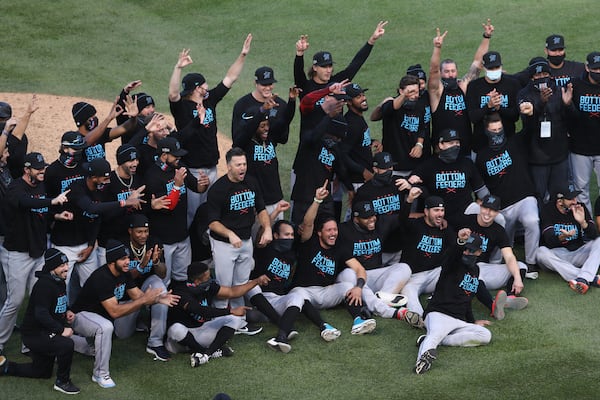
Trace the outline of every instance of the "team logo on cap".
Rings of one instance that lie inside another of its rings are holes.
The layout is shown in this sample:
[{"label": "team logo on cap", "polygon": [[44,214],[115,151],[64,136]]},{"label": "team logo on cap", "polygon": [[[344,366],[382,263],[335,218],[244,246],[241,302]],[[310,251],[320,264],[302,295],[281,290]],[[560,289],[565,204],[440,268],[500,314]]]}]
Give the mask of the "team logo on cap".
[{"label": "team logo on cap", "polygon": [[325,61],[329,61],[330,59],[330,54],[328,53],[324,53],[323,56],[323,60]]},{"label": "team logo on cap", "polygon": [[492,62],[496,61],[496,55],[494,54],[490,54],[489,57],[489,61]]},{"label": "team logo on cap", "polygon": [[454,130],[450,130],[449,132],[449,136],[450,138],[454,138],[458,137],[458,135],[456,131]]},{"label": "team logo on cap", "polygon": [[571,192],[575,192],[576,190],[573,184],[569,184],[568,186],[568,190]]},{"label": "team logo on cap", "polygon": [[543,72],[543,67],[541,66],[537,66],[536,69],[537,70],[534,72],[539,73]]},{"label": "team logo on cap", "polygon": [[366,203],[363,205],[364,211],[370,211],[372,210],[371,205],[370,203]]},{"label": "team logo on cap", "polygon": [[593,62],[596,63],[600,63],[600,55],[595,56],[593,58]]},{"label": "team logo on cap", "polygon": [[553,44],[560,44],[560,37],[556,36],[553,39]]},{"label": "team logo on cap", "polygon": [[271,79],[271,75],[270,71],[264,71],[263,74],[263,80]]},{"label": "team logo on cap", "polygon": [[486,202],[491,203],[495,202],[496,198],[495,197],[490,195],[488,198],[488,201]]}]

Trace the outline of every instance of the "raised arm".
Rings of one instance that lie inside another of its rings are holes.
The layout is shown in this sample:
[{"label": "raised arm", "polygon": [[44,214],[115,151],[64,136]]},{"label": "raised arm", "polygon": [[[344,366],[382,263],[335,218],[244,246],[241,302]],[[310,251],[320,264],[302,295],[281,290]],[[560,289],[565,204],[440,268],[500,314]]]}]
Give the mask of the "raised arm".
[{"label": "raised arm", "polygon": [[491,38],[494,31],[494,27],[491,23],[491,21],[488,17],[487,22],[482,24],[484,30],[482,39],[479,46],[476,51],[473,61],[470,67],[468,72],[463,76],[459,83],[460,88],[466,93],[468,84],[470,81],[476,78],[481,70],[482,66],[482,60],[483,56],[489,49],[489,43]]},{"label": "raised arm", "polygon": [[194,62],[189,54],[190,49],[183,49],[180,53],[176,65],[175,65],[170,79],[169,86],[169,95],[168,97],[170,102],[176,102],[180,100],[180,93],[181,73],[182,69]]},{"label": "raised arm", "polygon": [[223,81],[224,87],[231,88],[233,84],[238,78],[243,68],[247,54],[249,53],[252,40],[252,34],[248,34],[244,42],[242,50],[240,54],[233,64],[230,67]]},{"label": "raised arm", "polygon": [[39,107],[36,94],[33,94],[29,104],[25,113],[18,121],[17,124],[12,132],[12,135],[21,140],[29,123],[31,115],[39,109]]},{"label": "raised arm", "polygon": [[303,221],[299,228],[301,242],[305,242],[309,240],[312,236],[314,228],[314,222],[318,212],[319,206],[328,195],[329,191],[327,188],[330,181],[326,180],[323,186],[316,189],[314,198],[312,203],[303,217]]},{"label": "raised arm", "polygon": [[440,29],[436,27],[436,36],[433,40],[433,49],[430,64],[429,79],[427,84],[431,108],[432,113],[436,111],[443,92],[443,85],[441,81],[441,72],[440,68],[441,56],[441,49],[443,45],[443,42],[448,32],[447,30],[442,34],[440,34]]}]

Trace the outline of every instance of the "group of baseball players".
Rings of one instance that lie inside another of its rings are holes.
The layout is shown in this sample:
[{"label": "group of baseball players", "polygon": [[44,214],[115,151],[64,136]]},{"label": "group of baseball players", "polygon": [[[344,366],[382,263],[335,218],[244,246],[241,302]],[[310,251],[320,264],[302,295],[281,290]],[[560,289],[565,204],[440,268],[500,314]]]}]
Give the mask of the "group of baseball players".
[{"label": "group of baseball players", "polygon": [[[483,24],[483,37],[467,73],[460,79],[455,61],[440,56],[448,32],[436,31],[428,76],[420,64],[411,65],[400,81],[395,95],[382,100],[371,112],[370,121],[382,121],[381,141],[372,138],[367,120],[367,90],[354,80],[388,25],[382,20],[345,69],[338,70],[330,51],[315,52],[306,73],[304,54],[310,46],[306,34],[298,38],[293,66],[294,82],[286,101],[275,94],[275,72],[268,65],[255,70],[253,91],[239,99],[232,108],[232,147],[225,155],[227,172],[218,177],[217,106],[239,77],[251,47],[252,35],[246,37],[239,55],[220,82],[211,88],[202,73],[182,71],[193,64],[190,49],[181,50],[170,77],[168,98],[172,118],[157,112],[154,96],[140,91],[141,81],[127,83],[107,116],[98,116],[94,105],[80,101],[72,106],[73,130],[62,134],[58,159],[48,164],[40,153],[27,152],[26,125],[38,107],[35,95],[23,116],[15,119],[10,105],[0,101],[0,225],[2,276],[0,320],[0,375],[50,378],[57,360],[55,390],[72,395],[80,392],[69,376],[74,351],[94,358],[91,380],[103,388],[115,387],[109,368],[113,334],[123,339],[143,330],[148,336],[146,350],[155,360],[168,361],[175,352],[188,353],[192,368],[235,353],[229,344],[235,334],[255,335],[263,329],[256,321],[269,321],[277,326],[277,334],[265,343],[281,353],[290,353],[300,313],[313,323],[324,341],[333,342],[343,333],[324,320],[319,310],[342,306],[351,314],[351,335],[369,334],[377,327],[376,317],[397,319],[426,332],[418,338],[417,375],[429,370],[440,346],[475,346],[490,343],[489,320],[475,320],[470,303],[475,296],[496,320],[503,320],[506,309],[522,310],[529,302],[522,294],[525,278],[537,279],[540,268],[558,272],[575,292],[585,294],[590,287],[599,287],[600,242],[590,203],[589,183],[600,149],[600,73],[600,52],[591,52],[584,63],[565,60],[565,39],[556,33],[546,38],[545,57],[534,57],[523,71],[510,75],[503,71],[501,55],[489,49],[494,28],[489,20]],[[297,108],[300,114],[299,142],[291,173],[291,203],[284,200],[276,146],[287,143]],[[3,351],[17,323],[18,311],[28,295],[28,305],[19,328],[30,363],[10,362]],[[115,169],[106,160],[105,143],[119,139]],[[512,248],[516,234],[524,237],[524,262],[518,261]]]}]

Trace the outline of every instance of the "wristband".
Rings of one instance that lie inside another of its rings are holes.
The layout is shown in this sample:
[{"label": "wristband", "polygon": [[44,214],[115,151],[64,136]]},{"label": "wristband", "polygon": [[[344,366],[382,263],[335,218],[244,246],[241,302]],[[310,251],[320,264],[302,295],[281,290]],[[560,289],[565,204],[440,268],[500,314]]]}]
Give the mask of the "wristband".
[{"label": "wristband", "polygon": [[356,283],[356,287],[358,287],[362,289],[363,288],[365,284],[365,280],[362,278],[358,278]]},{"label": "wristband", "polygon": [[181,189],[181,187],[179,186],[174,185],[173,188],[173,190],[180,191]]},{"label": "wristband", "polygon": [[491,37],[491,35],[486,35],[484,32],[483,34],[483,38],[490,39]]},{"label": "wristband", "polygon": [[466,241],[462,240],[459,238],[457,238],[457,244],[461,246],[464,246],[466,243]]},{"label": "wristband", "polygon": [[315,197],[314,196],[313,201],[319,204],[320,204],[324,201],[322,200],[320,200]]},{"label": "wristband", "polygon": [[417,142],[416,141],[415,146],[419,146],[419,147],[423,148],[423,144],[419,142]]}]

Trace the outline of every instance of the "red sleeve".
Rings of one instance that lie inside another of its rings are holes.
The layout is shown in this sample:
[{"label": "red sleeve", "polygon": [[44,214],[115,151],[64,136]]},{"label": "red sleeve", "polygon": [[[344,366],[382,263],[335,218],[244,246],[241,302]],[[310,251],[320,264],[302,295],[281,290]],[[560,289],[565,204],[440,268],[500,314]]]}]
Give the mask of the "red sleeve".
[{"label": "red sleeve", "polygon": [[311,113],[314,109],[316,102],[328,94],[329,94],[329,87],[327,87],[322,89],[316,90],[309,93],[302,98],[300,105],[300,109],[301,113],[305,115]]}]

